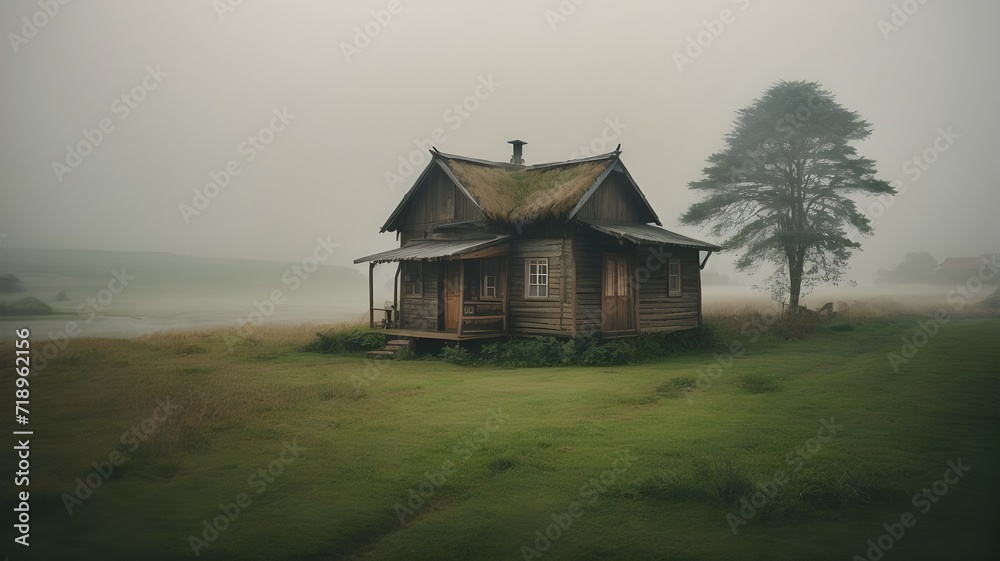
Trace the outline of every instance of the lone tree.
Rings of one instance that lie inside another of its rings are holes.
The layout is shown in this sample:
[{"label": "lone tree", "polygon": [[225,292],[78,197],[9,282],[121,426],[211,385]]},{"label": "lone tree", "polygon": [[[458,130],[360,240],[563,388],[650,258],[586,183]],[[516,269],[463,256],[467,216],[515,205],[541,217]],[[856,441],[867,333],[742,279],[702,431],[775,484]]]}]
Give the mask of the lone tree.
[{"label": "lone tree", "polygon": [[712,224],[711,232],[717,236],[728,236],[722,247],[742,252],[736,263],[737,270],[754,272],[765,260],[778,265],[773,282],[787,289],[791,311],[798,311],[803,285],[812,286],[820,282],[835,282],[841,278],[852,251],[861,244],[846,237],[848,228],[866,237],[873,231],[867,217],[859,212],[849,193],[894,194],[894,189],[886,182],[874,178],[874,161],[859,156],[849,143],[868,138],[871,126],[854,112],[846,110],[815,82],[781,82],[771,87],[750,106],[739,111],[723,151],[710,155],[702,179],[690,183],[689,188],[706,192],[703,200],[692,205],[681,218],[682,223],[694,225]]}]

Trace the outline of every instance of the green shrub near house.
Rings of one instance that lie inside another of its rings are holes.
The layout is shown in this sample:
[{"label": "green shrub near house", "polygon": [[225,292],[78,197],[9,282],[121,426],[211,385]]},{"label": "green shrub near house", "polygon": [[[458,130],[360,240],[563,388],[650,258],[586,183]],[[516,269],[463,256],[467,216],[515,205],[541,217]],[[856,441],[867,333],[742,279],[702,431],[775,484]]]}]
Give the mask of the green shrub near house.
[{"label": "green shrub near house", "polygon": [[704,326],[698,329],[666,333],[644,334],[634,337],[605,340],[594,338],[562,339],[554,337],[511,338],[503,341],[483,344],[476,353],[474,344],[445,346],[437,358],[455,364],[470,365],[474,364],[513,367],[543,367],[576,365],[587,366],[612,366],[644,361],[673,355],[682,352],[713,347],[720,341],[713,327]]},{"label": "green shrub near house", "polygon": [[357,326],[339,326],[316,333],[315,339],[306,346],[304,350],[321,353],[334,353],[363,352],[383,348],[389,339],[386,333]]}]

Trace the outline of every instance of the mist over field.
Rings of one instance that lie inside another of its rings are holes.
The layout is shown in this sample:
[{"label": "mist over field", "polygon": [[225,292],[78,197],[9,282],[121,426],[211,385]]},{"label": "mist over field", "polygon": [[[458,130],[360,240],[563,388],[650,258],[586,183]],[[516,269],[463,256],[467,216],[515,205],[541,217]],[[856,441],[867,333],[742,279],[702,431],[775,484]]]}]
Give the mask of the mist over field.
[{"label": "mist over field", "polygon": [[[30,316],[31,324],[39,337],[66,336],[68,322],[75,322],[81,333],[71,336],[114,337],[131,337],[162,330],[232,327],[234,334],[241,325],[251,323],[251,329],[265,324],[357,322],[367,317],[367,280],[354,270],[336,266],[245,260],[195,257],[158,253],[108,252],[81,250],[0,250],[0,270],[20,279],[20,291],[0,293],[0,301],[36,298],[52,306],[52,315]],[[24,323],[26,318],[0,317],[0,339],[11,339],[16,327]]]},{"label": "mist over field", "polygon": [[[89,337],[133,337],[158,331],[225,327],[250,333],[265,325],[312,324],[317,325],[368,322],[367,278],[354,269],[333,265],[319,265],[313,272],[311,264],[185,256],[176,254],[79,250],[0,249],[0,274],[13,275],[20,281],[16,290],[0,290],[0,303],[35,298],[52,307],[51,314],[0,314],[0,340],[11,340],[15,329],[29,319],[39,339]],[[867,314],[886,315],[932,313],[939,308],[954,309],[959,301],[963,302],[959,311],[968,312],[990,295],[997,285],[989,283],[969,295],[955,291],[969,279],[940,277],[925,263],[922,278],[916,275],[901,283],[886,272],[867,282],[843,283],[839,286],[820,286],[804,298],[804,305],[815,310],[832,301],[840,312],[852,307]],[[746,308],[782,310],[782,305],[771,298],[769,293],[738,277],[715,273],[708,266],[703,274],[704,308],[708,315],[730,315]],[[385,267],[376,284],[376,306],[392,302],[394,267]],[[723,255],[710,257],[710,262],[727,258]]]}]

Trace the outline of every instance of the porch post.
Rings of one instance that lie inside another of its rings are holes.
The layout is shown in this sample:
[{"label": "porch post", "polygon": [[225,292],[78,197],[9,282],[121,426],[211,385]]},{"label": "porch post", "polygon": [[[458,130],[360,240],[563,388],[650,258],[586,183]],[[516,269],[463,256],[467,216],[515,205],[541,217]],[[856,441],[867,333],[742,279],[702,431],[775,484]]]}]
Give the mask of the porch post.
[{"label": "porch post", "polygon": [[458,262],[460,268],[459,297],[459,309],[460,313],[459,318],[459,322],[457,334],[460,339],[463,330],[464,316],[464,303],[465,273],[464,275],[465,265],[463,260],[459,259]]},{"label": "porch post", "polygon": [[500,277],[498,284],[500,285],[502,292],[502,301],[504,318],[503,319],[504,334],[509,335],[509,293],[510,283],[509,281],[510,261],[509,257],[505,257],[500,262],[500,270],[498,273]]},{"label": "porch post", "polygon": [[[393,299],[393,315],[392,319],[396,328],[399,328],[400,316],[399,296],[398,298],[400,277],[402,266],[402,261],[399,261],[397,265],[397,270],[395,274],[394,282],[393,286],[394,290]],[[422,265],[420,269],[421,277],[422,275]]]},{"label": "porch post", "polygon": [[369,267],[369,303],[370,329],[374,329],[375,324],[374,319],[374,306],[373,283],[373,271],[375,264],[374,262],[370,262]]}]

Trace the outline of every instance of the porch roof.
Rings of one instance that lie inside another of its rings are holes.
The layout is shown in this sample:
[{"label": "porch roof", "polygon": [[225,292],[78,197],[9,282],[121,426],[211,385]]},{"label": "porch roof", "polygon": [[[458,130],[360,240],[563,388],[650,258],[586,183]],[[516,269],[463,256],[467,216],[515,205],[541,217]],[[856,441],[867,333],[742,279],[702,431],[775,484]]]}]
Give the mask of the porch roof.
[{"label": "porch roof", "polygon": [[632,242],[640,245],[663,244],[694,248],[706,251],[720,251],[720,247],[709,243],[675,233],[653,225],[602,221],[583,222],[591,228],[599,232]]},{"label": "porch roof", "polygon": [[459,256],[502,243],[511,237],[506,235],[501,235],[485,239],[445,240],[420,240],[409,243],[399,248],[356,259],[353,263],[360,263],[365,262],[378,263],[445,259]]}]

